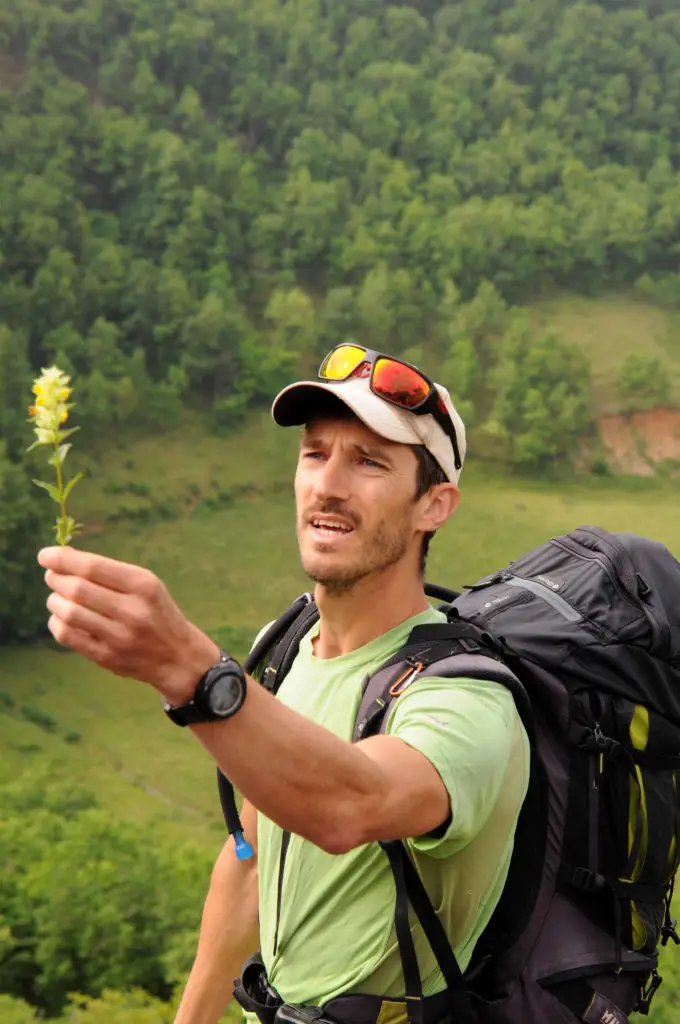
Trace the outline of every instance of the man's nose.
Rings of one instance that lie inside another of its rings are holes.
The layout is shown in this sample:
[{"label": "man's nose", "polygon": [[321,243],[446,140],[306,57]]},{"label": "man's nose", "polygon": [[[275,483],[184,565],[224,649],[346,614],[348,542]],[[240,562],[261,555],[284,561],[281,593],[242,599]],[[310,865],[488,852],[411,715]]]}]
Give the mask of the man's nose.
[{"label": "man's nose", "polygon": [[332,453],[314,475],[314,488],[317,498],[327,500],[332,498],[346,501],[350,495],[350,476],[346,462],[339,453]]}]

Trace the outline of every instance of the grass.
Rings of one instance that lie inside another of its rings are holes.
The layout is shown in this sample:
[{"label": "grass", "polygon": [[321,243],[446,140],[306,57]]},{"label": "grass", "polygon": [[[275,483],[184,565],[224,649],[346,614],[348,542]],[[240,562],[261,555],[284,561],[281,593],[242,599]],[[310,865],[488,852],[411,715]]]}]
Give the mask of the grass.
[{"label": "grass", "polygon": [[[295,462],[296,432],[276,430],[266,414],[254,416],[242,434],[223,438],[207,434],[200,417],[187,414],[176,429],[140,437],[123,435],[93,456],[73,448],[73,469],[86,469],[88,477],[74,493],[73,511],[88,529],[77,545],[148,566],[162,577],[188,616],[237,655],[244,655],[257,630],[309,585],[298,564],[291,482]],[[194,841],[217,852],[224,837],[211,759],[195,741],[165,720],[156,694],[135,682],[111,676],[75,656],[46,645],[29,648],[3,648],[0,664],[0,780],[37,763],[88,786],[111,815],[135,822],[165,842]],[[468,584],[550,536],[587,523],[654,536],[680,556],[680,487],[671,481],[631,479],[557,483],[521,480],[473,461],[463,474],[461,506],[452,523],[435,539],[429,560],[428,579],[456,587]],[[611,378],[622,357],[638,348],[662,354],[680,368],[680,346],[671,315],[631,299],[587,299],[555,297],[533,305],[535,320],[585,344],[593,357],[595,386],[602,408],[616,408]]]},{"label": "grass", "polygon": [[[201,433],[199,421],[191,420],[176,431],[107,452],[105,467],[82,485],[75,511],[89,525],[100,523],[78,545],[151,567],[166,583],[188,616],[238,655],[243,655],[261,624],[276,616],[308,583],[299,566],[294,533],[294,509],[290,484],[295,462],[296,432],[277,431],[265,417],[255,417],[244,436],[219,439]],[[55,770],[86,781],[111,812],[176,839],[187,838],[218,845],[223,835],[214,785],[214,769],[208,757],[191,738],[165,721],[156,694],[134,682],[110,676],[76,656],[46,647],[4,649],[0,669],[0,731],[4,770],[12,774],[36,757],[49,759]],[[469,583],[554,534],[586,523],[649,534],[680,554],[680,517],[676,514],[680,488],[670,482],[613,481],[555,484],[522,481],[473,462],[464,472],[460,511],[433,544],[428,571],[429,579],[457,587]],[[117,492],[126,481],[144,481],[154,496],[177,505],[177,517],[144,526],[122,522],[105,526],[105,516],[130,493],[104,493],[103,473]],[[246,484],[229,503],[203,510],[199,495],[210,494],[213,478],[225,489]],[[27,717],[20,709],[27,705],[40,711]]]},{"label": "grass", "polygon": [[596,298],[591,298],[569,294],[553,296],[533,302],[529,311],[536,328],[553,329],[562,339],[579,342],[591,359],[594,400],[595,406],[601,413],[619,412],[620,404],[615,385],[618,368],[626,357],[633,353],[642,353],[659,358],[670,370],[673,380],[671,395],[673,404],[680,406],[680,315],[635,298],[617,293]]}]

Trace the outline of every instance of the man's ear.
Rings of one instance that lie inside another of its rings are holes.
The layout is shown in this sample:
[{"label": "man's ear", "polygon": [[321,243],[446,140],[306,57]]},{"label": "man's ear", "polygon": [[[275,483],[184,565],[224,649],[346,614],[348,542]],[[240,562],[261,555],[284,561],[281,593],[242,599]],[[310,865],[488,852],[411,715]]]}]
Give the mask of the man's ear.
[{"label": "man's ear", "polygon": [[434,532],[441,528],[455,511],[459,501],[459,489],[453,484],[448,482],[433,486],[420,500],[421,509],[418,518],[417,527],[425,533]]}]

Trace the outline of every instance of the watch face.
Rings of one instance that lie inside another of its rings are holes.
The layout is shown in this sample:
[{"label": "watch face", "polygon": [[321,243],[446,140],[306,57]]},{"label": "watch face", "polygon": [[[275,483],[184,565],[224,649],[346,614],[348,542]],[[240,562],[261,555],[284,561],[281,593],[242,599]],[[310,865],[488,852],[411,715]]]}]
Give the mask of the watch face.
[{"label": "watch face", "polygon": [[206,695],[208,705],[212,713],[220,717],[228,717],[238,709],[243,699],[243,683],[239,676],[232,673],[226,673],[217,676],[212,683]]}]

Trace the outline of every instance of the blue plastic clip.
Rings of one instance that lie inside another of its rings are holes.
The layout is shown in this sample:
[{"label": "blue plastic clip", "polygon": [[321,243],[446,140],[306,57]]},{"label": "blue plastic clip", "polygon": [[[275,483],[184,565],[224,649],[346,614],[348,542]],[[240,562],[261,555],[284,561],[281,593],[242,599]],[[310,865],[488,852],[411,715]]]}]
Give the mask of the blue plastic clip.
[{"label": "blue plastic clip", "polygon": [[254,852],[252,847],[245,838],[242,831],[235,831],[233,834],[237,859],[242,860],[248,859],[254,856]]}]

